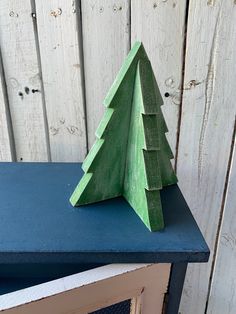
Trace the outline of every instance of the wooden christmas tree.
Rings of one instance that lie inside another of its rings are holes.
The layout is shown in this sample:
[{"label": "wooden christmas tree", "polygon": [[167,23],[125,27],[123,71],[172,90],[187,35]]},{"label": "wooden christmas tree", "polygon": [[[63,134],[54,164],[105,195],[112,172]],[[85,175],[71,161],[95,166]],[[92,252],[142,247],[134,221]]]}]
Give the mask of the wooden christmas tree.
[{"label": "wooden christmas tree", "polygon": [[85,173],[72,195],[70,200],[73,206],[83,205],[108,199],[123,195],[146,225],[152,231],[157,231],[164,227],[160,194],[162,187],[176,183],[177,179],[172,168],[170,159],[174,157],[164,134],[168,131],[161,109],[162,99],[150,63],[142,44],[138,42],[132,48],[105,99],[104,104],[107,108],[96,132],[96,140],[85,160],[82,167]]}]

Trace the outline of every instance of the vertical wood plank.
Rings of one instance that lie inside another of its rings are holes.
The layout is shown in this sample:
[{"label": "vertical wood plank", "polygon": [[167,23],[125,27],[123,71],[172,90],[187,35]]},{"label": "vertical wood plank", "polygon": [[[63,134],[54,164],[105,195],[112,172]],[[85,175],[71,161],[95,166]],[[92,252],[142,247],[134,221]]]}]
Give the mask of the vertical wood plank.
[{"label": "vertical wood plank", "polygon": [[36,0],[36,12],[42,71],[44,86],[45,97],[52,161],[83,161],[87,152],[84,107],[82,85],[79,34],[79,25],[77,25],[77,18],[80,14],[76,11],[75,0],[54,0],[50,1]]},{"label": "vertical wood plank", "polygon": [[228,192],[226,198],[222,225],[219,238],[216,261],[213,277],[209,300],[208,301],[208,307],[207,314],[222,314],[220,313],[234,314],[236,307],[236,267],[235,269],[236,261],[236,213],[235,209],[236,199],[236,156],[235,152],[236,144],[234,141],[234,154],[232,166],[230,173],[229,179]]},{"label": "vertical wood plank", "polygon": [[12,135],[10,129],[11,127],[9,119],[8,106],[7,97],[5,87],[4,74],[2,65],[1,54],[0,55],[0,161],[12,161],[13,157],[12,150],[13,143],[12,142],[13,140]]},{"label": "vertical wood plank", "polygon": [[131,0],[131,35],[132,43],[137,40],[142,41],[149,57],[164,101],[163,112],[166,119],[169,131],[167,137],[173,152],[175,156],[179,111],[181,86],[182,82],[183,51],[185,24],[185,17],[186,1],[176,1],[172,0],[166,1],[157,1]]},{"label": "vertical wood plank", "polygon": [[88,139],[89,149],[92,145],[95,138],[95,132],[104,112],[103,100],[117,74],[122,63],[129,50],[130,46],[129,17],[130,9],[129,4],[129,0],[118,0],[114,1],[106,0],[82,0],[83,43],[84,51],[84,67],[85,73],[86,95],[87,124],[88,126]]},{"label": "vertical wood plank", "polygon": [[236,19],[236,6],[233,1],[209,1],[205,0],[197,1],[190,0],[186,58],[185,63],[185,74],[182,115],[177,166],[177,172],[180,186],[200,227],[204,234],[212,252],[209,263],[202,265],[189,265],[180,309],[181,314],[189,313],[200,314],[204,313],[205,308],[214,247],[220,213],[229,156],[236,109],[236,90],[233,85],[236,69],[236,24],[231,22]]},{"label": "vertical wood plank", "polygon": [[34,28],[31,13],[32,13],[30,0],[19,1],[15,0],[2,0],[0,3],[0,42],[9,102],[15,142],[17,160],[30,161],[48,161],[47,142],[45,127],[41,87],[41,79],[38,64],[36,46]]}]

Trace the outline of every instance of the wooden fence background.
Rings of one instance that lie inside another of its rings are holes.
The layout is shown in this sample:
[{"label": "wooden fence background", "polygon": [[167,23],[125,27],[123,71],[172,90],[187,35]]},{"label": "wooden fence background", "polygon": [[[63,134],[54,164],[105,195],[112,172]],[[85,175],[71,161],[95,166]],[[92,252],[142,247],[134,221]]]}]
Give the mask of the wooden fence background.
[{"label": "wooden fence background", "polygon": [[168,138],[175,156],[175,162],[180,186],[211,249],[211,255],[209,263],[205,265],[192,265],[188,270],[180,310],[182,314],[232,314],[236,313],[236,174],[235,135],[236,91],[235,83],[236,72],[236,0],[63,0],[0,0],[0,47],[1,51],[0,74],[0,161],[82,161],[94,140],[94,132],[104,111],[102,101],[134,40],[142,40],[153,66],[165,103],[164,112],[169,129]]}]

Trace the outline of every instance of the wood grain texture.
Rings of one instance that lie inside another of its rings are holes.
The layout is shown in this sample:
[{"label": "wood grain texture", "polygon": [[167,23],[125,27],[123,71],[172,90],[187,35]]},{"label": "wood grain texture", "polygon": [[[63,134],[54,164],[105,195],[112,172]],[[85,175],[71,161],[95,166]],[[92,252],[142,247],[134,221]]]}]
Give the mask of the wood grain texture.
[{"label": "wood grain texture", "polygon": [[34,313],[36,314],[43,313],[47,314],[56,313],[61,314],[72,313],[83,314],[91,312],[134,297],[140,296],[141,300],[141,309],[142,313],[153,314],[161,314],[164,295],[167,289],[170,271],[170,264],[116,264],[104,266],[53,281],[12,293],[0,297],[0,311],[9,314],[15,314],[19,313],[30,314]]},{"label": "wood grain texture", "polygon": [[75,5],[75,1],[61,0],[46,1],[40,0],[36,0],[36,13],[39,38],[39,45],[44,86],[46,108],[52,161],[82,161],[87,153],[86,142],[85,117],[82,87],[81,68],[79,36],[79,31],[80,23],[76,23],[80,15]]},{"label": "wood grain texture", "polygon": [[129,15],[129,0],[118,0],[114,1],[106,0],[81,0],[82,10],[83,38],[84,62],[86,93],[86,108],[87,112],[88,140],[89,147],[90,149],[95,139],[95,131],[104,113],[103,100],[117,73],[122,63],[130,48]]},{"label": "wood grain texture", "polygon": [[96,202],[116,197],[122,195],[125,172],[127,147],[132,103],[133,91],[136,70],[139,59],[146,56],[146,54],[141,43],[137,42],[129,53],[122,66],[107,95],[103,103],[107,108],[96,132],[96,140],[85,160],[83,164],[83,169],[85,173],[72,195],[70,199],[73,206],[87,204]]},{"label": "wood grain texture", "polygon": [[1,54],[0,55],[0,161],[12,161],[13,157],[13,151],[12,153],[13,147],[11,129],[11,124],[8,109],[8,103],[7,99],[6,88],[4,78],[4,74],[2,65]]},{"label": "wood grain texture", "polygon": [[[105,281],[113,278],[111,277],[121,276],[125,273],[133,272],[141,269],[145,269],[151,266],[151,264],[111,264],[109,265],[103,266],[88,270],[47,282],[24,289],[21,291],[16,291],[0,296],[0,309],[1,311],[12,308],[16,308],[19,306],[24,306],[32,302],[38,301],[41,299],[51,297],[65,292],[65,291],[69,292],[73,289],[80,289],[84,286],[91,285],[96,285],[101,281]],[[90,292],[86,299],[90,298],[91,302],[91,295]]]},{"label": "wood grain texture", "polygon": [[[157,231],[164,228],[164,224],[160,194],[162,187],[176,183],[177,179],[173,171],[170,160],[173,156],[168,143],[165,138],[166,126],[161,110],[162,101],[158,87],[155,83],[155,80],[151,65],[147,58],[139,60],[136,72],[132,104],[127,151],[125,176],[124,183],[124,196],[148,228],[152,231]],[[143,121],[144,117],[149,118],[149,124],[145,130]],[[148,147],[147,142],[152,144]],[[150,133],[152,126],[154,129]]]},{"label": "wood grain texture", "polygon": [[[235,118],[236,106],[236,90],[233,85],[236,69],[236,24],[231,22],[236,19],[236,7],[233,1],[190,1],[185,70],[185,76],[181,125],[177,171],[180,186],[195,217],[212,251],[214,250],[218,223],[220,216],[221,207]],[[202,266],[197,265],[189,266],[185,283],[180,312],[184,314],[189,313],[189,308],[193,314],[204,314],[208,290],[208,286],[213,254],[211,254],[210,262]]]},{"label": "wood grain texture", "polygon": [[104,103],[107,108],[96,132],[97,138],[83,164],[84,175],[69,200],[73,206],[78,206],[93,203],[123,195],[150,231],[157,231],[164,228],[161,200],[159,190],[168,185],[176,184],[177,180],[172,168],[170,159],[174,158],[164,133],[168,131],[161,109],[163,102],[149,61],[142,43],[137,41],[133,46],[123,64],[105,99]]},{"label": "wood grain texture", "polygon": [[[169,131],[167,138],[175,155],[177,130],[179,111],[181,83],[182,78],[183,56],[184,30],[185,26],[185,17],[186,1],[176,1],[172,0],[166,1],[157,1],[131,0],[131,42],[138,40],[142,41],[151,62],[164,102],[162,109],[166,120]],[[168,92],[170,96],[167,98],[163,96]]]},{"label": "wood grain texture", "polygon": [[25,0],[23,4],[16,0],[4,0],[0,2],[0,42],[9,102],[15,142],[17,160],[30,161],[48,161],[47,142],[47,138],[45,130],[45,126],[42,97],[41,84],[41,79],[38,65],[35,36],[33,22],[31,14],[32,12],[30,0]]},{"label": "wood grain texture", "polygon": [[223,222],[221,227],[217,251],[216,260],[213,277],[208,304],[207,314],[222,314],[220,313],[234,314],[236,307],[236,297],[235,293],[236,289],[236,273],[235,269],[236,261],[236,210],[235,212],[236,196],[235,192],[236,190],[236,144],[234,141],[234,154],[232,166],[230,173],[229,182],[223,217]]}]

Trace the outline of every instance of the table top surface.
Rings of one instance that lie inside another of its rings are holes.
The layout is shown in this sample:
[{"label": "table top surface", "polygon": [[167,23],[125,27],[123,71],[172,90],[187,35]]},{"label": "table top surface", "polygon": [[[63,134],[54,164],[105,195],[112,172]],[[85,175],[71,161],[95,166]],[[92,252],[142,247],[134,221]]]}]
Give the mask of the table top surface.
[{"label": "table top surface", "polygon": [[0,163],[0,264],[29,263],[110,263],[189,262],[207,262],[209,255],[209,249],[177,185],[166,187],[161,192],[161,196],[166,229],[158,232],[150,232],[145,226],[127,202],[121,197],[85,206],[74,208],[69,202],[69,198],[79,180],[83,174],[80,163]]}]

